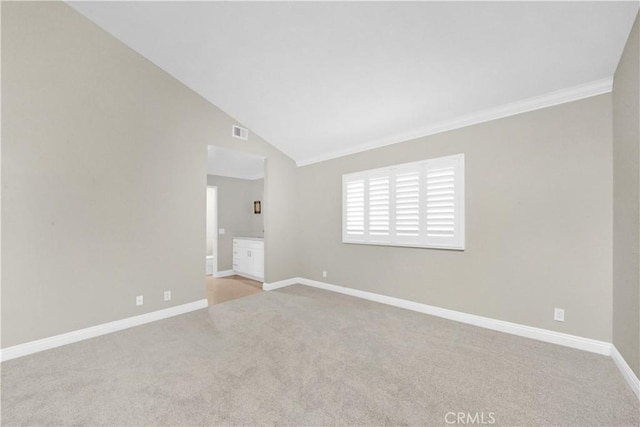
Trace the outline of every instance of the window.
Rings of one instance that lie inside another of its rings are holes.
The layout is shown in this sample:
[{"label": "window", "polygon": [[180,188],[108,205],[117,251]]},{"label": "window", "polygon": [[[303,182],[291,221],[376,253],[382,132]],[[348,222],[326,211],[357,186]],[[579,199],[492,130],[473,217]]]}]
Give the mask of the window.
[{"label": "window", "polygon": [[343,242],[347,243],[453,249],[464,250],[464,153],[450,156],[343,175]]}]

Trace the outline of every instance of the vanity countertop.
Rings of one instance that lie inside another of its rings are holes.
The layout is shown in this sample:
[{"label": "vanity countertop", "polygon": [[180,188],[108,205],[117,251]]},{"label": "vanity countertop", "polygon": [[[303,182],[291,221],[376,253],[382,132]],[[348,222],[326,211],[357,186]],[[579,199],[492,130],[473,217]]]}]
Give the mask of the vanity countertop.
[{"label": "vanity countertop", "polygon": [[234,237],[234,239],[248,240],[255,241],[263,241],[264,239],[265,238],[257,237]]}]

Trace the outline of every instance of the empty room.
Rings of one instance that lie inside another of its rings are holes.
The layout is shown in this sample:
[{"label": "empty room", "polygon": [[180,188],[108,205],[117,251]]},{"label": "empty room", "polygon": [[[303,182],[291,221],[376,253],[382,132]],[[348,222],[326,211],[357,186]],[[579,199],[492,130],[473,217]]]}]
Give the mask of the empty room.
[{"label": "empty room", "polygon": [[88,426],[349,425],[639,426],[640,422],[640,34],[639,1],[573,2],[257,2],[1,1],[1,19],[1,365],[0,423],[7,426],[72,425]]}]

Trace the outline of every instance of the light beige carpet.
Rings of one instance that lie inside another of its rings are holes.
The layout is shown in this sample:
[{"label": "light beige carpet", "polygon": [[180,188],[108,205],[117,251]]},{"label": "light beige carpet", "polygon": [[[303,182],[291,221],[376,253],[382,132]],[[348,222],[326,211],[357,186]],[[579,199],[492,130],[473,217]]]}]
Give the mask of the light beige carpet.
[{"label": "light beige carpet", "polygon": [[484,417],[485,424],[494,419],[494,425],[636,426],[640,423],[638,402],[610,358],[487,330],[303,286],[293,286],[215,305],[203,310],[3,363],[2,368],[2,425],[446,425],[454,412]]}]

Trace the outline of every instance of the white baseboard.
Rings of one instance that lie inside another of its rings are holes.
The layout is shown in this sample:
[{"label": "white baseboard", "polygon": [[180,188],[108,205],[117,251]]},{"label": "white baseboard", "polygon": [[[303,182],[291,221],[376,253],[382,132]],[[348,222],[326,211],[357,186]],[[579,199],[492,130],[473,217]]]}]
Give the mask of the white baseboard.
[{"label": "white baseboard", "polygon": [[0,349],[0,361],[5,361],[84,340],[111,333],[148,323],[205,308],[209,305],[206,298],[197,301],[147,313],[115,321],[42,339]]},{"label": "white baseboard", "polygon": [[235,272],[232,270],[222,270],[224,271],[219,271],[214,273],[213,276],[216,278],[220,278],[227,277],[235,275]]},{"label": "white baseboard", "polygon": [[272,290],[295,284],[300,284],[344,294],[435,316],[497,331],[582,350],[609,356],[611,355],[611,344],[606,342],[577,336],[524,325],[494,319],[456,311],[411,301],[331,284],[304,278],[294,278],[263,285],[263,290]]},{"label": "white baseboard", "polygon": [[[609,343],[582,337],[474,315],[415,302],[304,278],[295,277],[271,283],[263,282],[263,290],[270,291],[293,285],[299,284],[344,294],[376,302],[498,331],[604,355],[610,356],[635,394],[640,400],[640,381],[615,346]],[[197,301],[111,322],[10,347],[0,349],[0,361],[5,361],[118,331],[205,308],[209,305],[205,298]],[[225,275],[223,277],[235,274],[231,270],[216,273]]]},{"label": "white baseboard", "polygon": [[612,345],[611,354],[612,359],[635,394],[640,400],[640,380],[629,366],[626,361],[614,345]]},{"label": "white baseboard", "polygon": [[274,290],[288,286],[296,284],[302,284],[301,280],[304,280],[300,278],[290,278],[292,279],[287,279],[271,283],[264,282],[262,287],[264,291],[269,291]]}]

